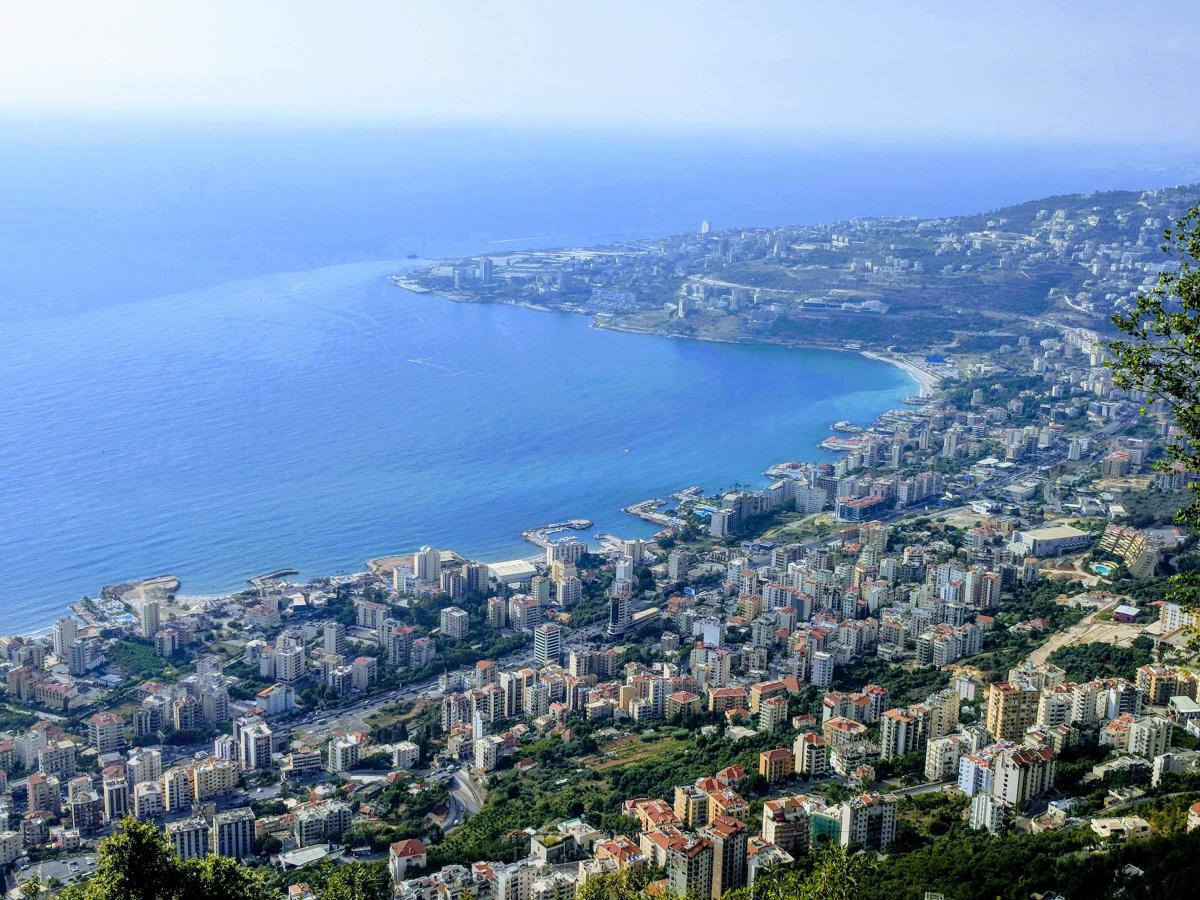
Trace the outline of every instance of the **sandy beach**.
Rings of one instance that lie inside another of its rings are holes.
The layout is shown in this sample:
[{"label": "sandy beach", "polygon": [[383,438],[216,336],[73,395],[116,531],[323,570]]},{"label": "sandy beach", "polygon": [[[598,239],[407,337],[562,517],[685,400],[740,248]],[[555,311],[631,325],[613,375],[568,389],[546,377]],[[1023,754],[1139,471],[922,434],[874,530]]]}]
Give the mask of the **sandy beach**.
[{"label": "sandy beach", "polygon": [[899,367],[911,375],[918,383],[920,396],[924,397],[932,394],[942,379],[942,376],[919,366],[909,360],[899,356],[875,351],[864,350],[860,351],[863,356]]}]

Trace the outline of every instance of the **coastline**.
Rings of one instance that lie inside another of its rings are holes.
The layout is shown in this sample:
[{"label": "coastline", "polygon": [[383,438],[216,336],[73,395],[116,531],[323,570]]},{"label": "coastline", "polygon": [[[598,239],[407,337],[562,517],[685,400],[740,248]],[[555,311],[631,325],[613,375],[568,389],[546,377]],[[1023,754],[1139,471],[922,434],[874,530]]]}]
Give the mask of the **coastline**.
[{"label": "coastline", "polygon": [[[513,303],[492,300],[482,301],[456,297],[428,290],[412,291],[399,276],[392,276],[393,284],[416,295],[432,296],[445,301],[460,303],[498,303],[510,306],[518,306],[538,312],[575,313],[590,317],[589,327],[679,339],[686,339],[714,343],[774,346],[802,350],[829,350],[854,353],[902,369],[917,385],[919,396],[928,397],[935,392],[943,377],[920,366],[903,356],[885,351],[835,345],[826,343],[773,340],[761,338],[727,338],[701,334],[680,334],[664,330],[628,326],[608,319],[597,319],[589,310],[556,308],[527,303]],[[218,594],[208,591],[195,594],[177,593],[176,598],[184,607],[224,599],[232,594]],[[380,574],[387,563],[407,554],[386,554],[366,560],[366,571],[357,574]],[[22,636],[34,638],[47,636],[53,627],[52,623],[24,630]],[[135,579],[122,583],[127,587],[135,587],[167,576],[155,576],[149,579]],[[77,601],[65,603],[64,614],[72,613]],[[539,559],[541,554],[531,554],[528,559]],[[319,578],[325,576],[318,574],[310,577]]]},{"label": "coastline", "polygon": [[[941,375],[924,369],[901,355],[882,351],[850,347],[818,342],[802,342],[778,340],[771,340],[764,338],[724,338],[700,334],[680,334],[672,332],[593,320],[590,326],[598,329],[650,335],[683,340],[692,340],[722,344],[770,346],[801,350],[820,350],[852,353],[902,369],[914,380],[918,389],[918,396],[925,397],[931,396],[943,379]],[[546,309],[523,305],[527,308]]]},{"label": "coastline", "polygon": [[859,350],[860,354],[868,358],[887,363],[902,369],[908,373],[918,384],[919,392],[918,396],[925,397],[931,397],[942,381],[944,376],[923,368],[903,357],[895,354],[869,350]]},{"label": "coastline", "polygon": [[912,377],[918,388],[918,396],[930,397],[945,377],[922,367],[902,355],[883,350],[869,349],[815,341],[773,340],[767,337],[743,338],[720,337],[702,334],[683,334],[667,330],[633,326],[608,318],[599,318],[591,311],[575,307],[551,307],[528,302],[512,302],[504,300],[480,300],[438,291],[408,282],[400,275],[394,275],[390,278],[396,287],[422,297],[432,297],[454,303],[483,304],[494,304],[517,307],[539,312],[583,315],[590,317],[589,326],[598,329],[714,343],[786,347],[794,349],[826,350],[857,353],[862,356],[900,368]]}]

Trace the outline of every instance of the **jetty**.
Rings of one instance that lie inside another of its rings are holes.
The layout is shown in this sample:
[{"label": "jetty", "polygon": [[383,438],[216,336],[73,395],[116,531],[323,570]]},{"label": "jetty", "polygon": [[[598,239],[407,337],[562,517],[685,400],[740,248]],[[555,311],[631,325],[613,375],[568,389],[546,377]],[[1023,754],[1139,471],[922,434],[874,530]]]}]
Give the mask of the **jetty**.
[{"label": "jetty", "polygon": [[247,582],[256,588],[260,588],[267,583],[280,580],[300,573],[298,569],[285,567],[276,569],[247,579]]},{"label": "jetty", "polygon": [[620,555],[624,553],[624,540],[620,537],[611,533],[600,533],[596,536],[603,552]]}]

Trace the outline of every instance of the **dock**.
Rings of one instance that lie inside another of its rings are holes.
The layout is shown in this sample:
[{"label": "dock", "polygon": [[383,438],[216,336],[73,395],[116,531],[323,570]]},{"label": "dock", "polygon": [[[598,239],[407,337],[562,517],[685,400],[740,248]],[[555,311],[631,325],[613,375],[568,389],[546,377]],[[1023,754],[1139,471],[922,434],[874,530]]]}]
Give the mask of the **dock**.
[{"label": "dock", "polygon": [[598,533],[597,538],[603,551],[620,555],[624,553],[624,539],[614,534],[608,533]]},{"label": "dock", "polygon": [[552,523],[521,532],[522,539],[534,545],[544,549],[568,531],[583,531],[591,528],[593,524],[591,520],[579,518]]}]

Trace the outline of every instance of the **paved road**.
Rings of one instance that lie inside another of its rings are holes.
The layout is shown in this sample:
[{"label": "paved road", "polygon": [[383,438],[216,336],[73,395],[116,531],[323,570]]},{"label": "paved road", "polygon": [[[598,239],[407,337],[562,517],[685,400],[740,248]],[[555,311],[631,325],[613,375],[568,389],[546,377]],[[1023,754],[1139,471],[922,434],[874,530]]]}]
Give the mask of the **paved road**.
[{"label": "paved road", "polygon": [[449,791],[448,802],[449,810],[446,823],[443,827],[443,833],[447,834],[461,826],[466,818],[479,812],[483,803],[485,791],[466,766],[462,766],[453,773],[447,781]]}]

